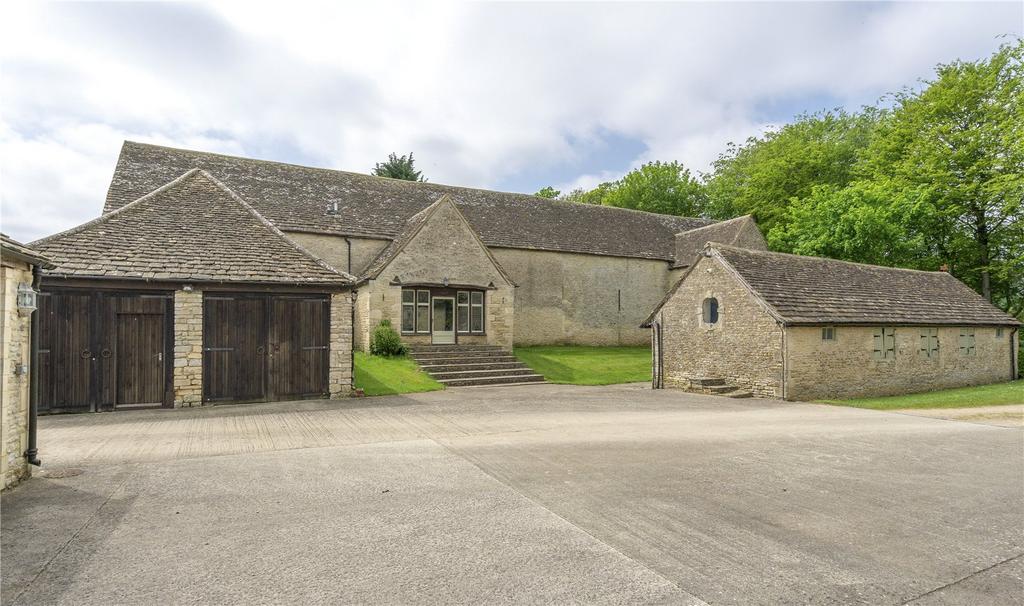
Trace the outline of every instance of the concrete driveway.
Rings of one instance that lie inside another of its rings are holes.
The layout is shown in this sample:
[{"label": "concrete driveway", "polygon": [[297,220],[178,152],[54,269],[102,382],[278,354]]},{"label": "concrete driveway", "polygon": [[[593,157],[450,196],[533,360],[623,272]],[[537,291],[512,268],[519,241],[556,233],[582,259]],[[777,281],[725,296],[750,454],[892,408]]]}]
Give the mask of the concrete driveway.
[{"label": "concrete driveway", "polygon": [[502,388],[467,388],[412,396],[42,418],[40,440],[44,468],[34,479],[2,495],[2,600],[4,604],[522,603],[829,604],[1024,604],[1024,430],[975,423],[816,405],[700,396],[633,386],[589,387],[540,385]]}]

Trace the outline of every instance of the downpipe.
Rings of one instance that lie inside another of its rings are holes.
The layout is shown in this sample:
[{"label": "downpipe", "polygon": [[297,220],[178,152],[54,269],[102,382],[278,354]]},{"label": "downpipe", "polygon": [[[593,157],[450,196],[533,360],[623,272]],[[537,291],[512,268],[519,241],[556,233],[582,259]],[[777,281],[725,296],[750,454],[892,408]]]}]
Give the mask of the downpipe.
[{"label": "downpipe", "polygon": [[[39,357],[40,332],[39,327],[39,313],[38,304],[36,309],[32,311],[30,318],[30,375],[28,433],[28,447],[24,454],[28,463],[35,466],[41,466],[41,461],[38,457],[37,437],[38,417],[38,403],[40,398]],[[32,287],[38,294],[41,284],[42,277],[41,269],[38,265],[34,265]]]}]

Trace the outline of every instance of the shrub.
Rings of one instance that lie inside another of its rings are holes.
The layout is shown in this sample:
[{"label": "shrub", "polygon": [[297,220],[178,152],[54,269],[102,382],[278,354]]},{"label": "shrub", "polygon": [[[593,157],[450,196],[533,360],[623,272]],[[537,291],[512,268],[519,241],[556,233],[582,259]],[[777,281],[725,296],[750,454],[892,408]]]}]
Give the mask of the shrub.
[{"label": "shrub", "polygon": [[393,327],[388,319],[383,319],[374,329],[372,334],[370,348],[370,353],[374,355],[383,356],[399,356],[403,355],[407,352],[407,348],[401,341],[399,335]]}]

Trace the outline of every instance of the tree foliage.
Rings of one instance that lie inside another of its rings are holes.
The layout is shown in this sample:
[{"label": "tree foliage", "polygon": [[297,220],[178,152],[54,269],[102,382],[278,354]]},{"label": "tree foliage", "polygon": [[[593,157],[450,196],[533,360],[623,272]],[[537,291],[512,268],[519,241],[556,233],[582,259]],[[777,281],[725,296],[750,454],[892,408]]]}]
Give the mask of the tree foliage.
[{"label": "tree foliage", "polygon": [[690,172],[677,162],[656,162],[645,164],[627,174],[607,190],[601,201],[602,204],[656,213],[686,216],[696,216],[703,213],[706,201],[703,184],[691,176]]},{"label": "tree foliage", "polygon": [[561,191],[557,190],[550,186],[546,186],[534,194],[539,197],[550,199],[555,199],[560,197]]},{"label": "tree foliage", "polygon": [[426,181],[421,172],[415,169],[413,154],[399,156],[392,152],[385,163],[376,163],[374,168],[372,174],[376,176],[385,177],[410,181],[422,182]]}]

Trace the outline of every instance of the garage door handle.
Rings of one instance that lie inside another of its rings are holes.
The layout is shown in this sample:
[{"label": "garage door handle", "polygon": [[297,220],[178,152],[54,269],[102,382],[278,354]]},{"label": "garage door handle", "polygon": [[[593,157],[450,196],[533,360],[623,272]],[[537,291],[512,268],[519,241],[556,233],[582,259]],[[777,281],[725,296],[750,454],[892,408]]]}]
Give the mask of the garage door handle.
[{"label": "garage door handle", "polygon": [[107,349],[103,349],[101,352],[101,356],[105,359],[109,358],[113,355],[112,354],[111,350]]},{"label": "garage door handle", "polygon": [[91,358],[92,356],[91,352],[89,349],[81,350],[80,357],[84,359]]},{"label": "garage door handle", "polygon": [[256,351],[258,355],[263,355],[265,352],[265,348],[262,346],[258,346],[260,347],[257,347]]}]

